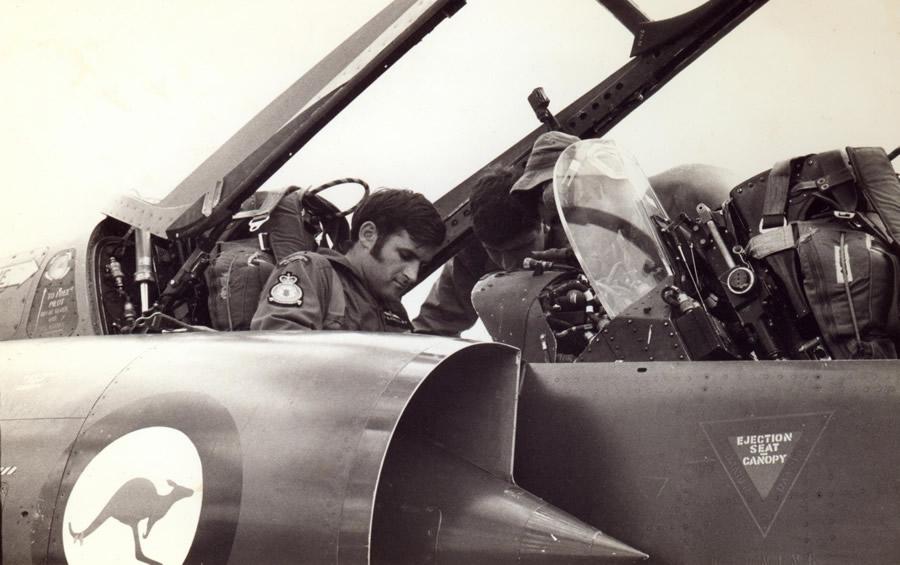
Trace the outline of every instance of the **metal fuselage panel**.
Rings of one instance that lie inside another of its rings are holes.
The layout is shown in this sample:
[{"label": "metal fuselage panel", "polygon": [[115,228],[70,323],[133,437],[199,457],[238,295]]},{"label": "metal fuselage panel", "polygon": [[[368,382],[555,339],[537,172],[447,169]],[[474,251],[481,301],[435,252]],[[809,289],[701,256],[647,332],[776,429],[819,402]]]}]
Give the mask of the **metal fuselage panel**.
[{"label": "metal fuselage panel", "polygon": [[89,294],[88,274],[90,253],[88,242],[92,225],[85,232],[49,246],[22,252],[0,259],[0,341],[11,339],[91,335],[97,333],[95,322],[97,312],[95,304]]},{"label": "metal fuselage panel", "polygon": [[[366,563],[373,505],[382,462],[398,420],[421,383],[446,359],[461,351],[495,349],[515,358],[511,348],[432,337],[315,332],[236,333],[208,335],[116,336],[20,341],[1,344],[0,416],[3,477],[3,563],[90,563],[111,552],[129,557],[141,550],[150,560],[219,563]],[[510,420],[507,465],[509,470],[512,450]]]},{"label": "metal fuselage panel", "polygon": [[49,539],[49,529],[63,472],[75,439],[99,398],[121,370],[148,348],[146,343],[122,348],[123,342],[113,338],[98,356],[80,348],[86,342],[77,339],[23,340],[0,344],[0,472],[3,536],[3,563],[43,562]]},{"label": "metal fuselage panel", "polygon": [[612,535],[624,537],[651,555],[651,563],[753,564],[758,563],[900,563],[900,419],[900,365],[896,361],[844,362],[751,362],[574,364],[570,365],[530,364],[526,367],[517,423],[516,479],[521,486]]}]

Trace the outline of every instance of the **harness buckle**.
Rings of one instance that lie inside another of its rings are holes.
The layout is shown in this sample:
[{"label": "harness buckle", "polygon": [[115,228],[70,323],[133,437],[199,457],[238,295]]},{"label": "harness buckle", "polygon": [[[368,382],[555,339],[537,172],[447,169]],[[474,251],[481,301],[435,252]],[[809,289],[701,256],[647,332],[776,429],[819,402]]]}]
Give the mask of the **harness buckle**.
[{"label": "harness buckle", "polygon": [[759,224],[758,231],[760,234],[774,230],[784,229],[788,224],[786,217],[782,215],[782,225],[780,226],[765,228],[764,225],[765,217],[761,218]]},{"label": "harness buckle", "polygon": [[260,216],[257,216],[251,219],[249,223],[249,231],[252,233],[257,231],[263,224],[269,220],[269,212]]}]

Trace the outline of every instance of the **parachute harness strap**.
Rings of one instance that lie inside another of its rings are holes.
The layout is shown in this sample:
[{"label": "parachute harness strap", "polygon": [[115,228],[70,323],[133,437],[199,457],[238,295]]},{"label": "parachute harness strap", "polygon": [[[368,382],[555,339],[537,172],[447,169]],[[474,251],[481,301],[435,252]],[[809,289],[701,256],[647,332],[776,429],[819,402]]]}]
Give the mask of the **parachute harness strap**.
[{"label": "parachute harness strap", "polygon": [[841,265],[842,276],[844,284],[844,288],[847,299],[856,340],[859,348],[863,347],[857,319],[850,289],[849,262],[848,251],[845,246],[845,232],[842,231],[840,241],[840,252],[839,254]]}]

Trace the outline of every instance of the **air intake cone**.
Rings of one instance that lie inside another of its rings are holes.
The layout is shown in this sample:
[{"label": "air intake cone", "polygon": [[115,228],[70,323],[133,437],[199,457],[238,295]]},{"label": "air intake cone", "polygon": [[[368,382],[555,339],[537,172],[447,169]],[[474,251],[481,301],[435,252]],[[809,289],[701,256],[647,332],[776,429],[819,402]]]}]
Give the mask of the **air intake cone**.
[{"label": "air intake cone", "polygon": [[476,565],[483,564],[555,564],[616,563],[644,559],[648,556],[605,534],[522,489],[425,440],[395,438],[382,474],[375,510],[372,543],[372,563],[381,565],[423,563]]}]

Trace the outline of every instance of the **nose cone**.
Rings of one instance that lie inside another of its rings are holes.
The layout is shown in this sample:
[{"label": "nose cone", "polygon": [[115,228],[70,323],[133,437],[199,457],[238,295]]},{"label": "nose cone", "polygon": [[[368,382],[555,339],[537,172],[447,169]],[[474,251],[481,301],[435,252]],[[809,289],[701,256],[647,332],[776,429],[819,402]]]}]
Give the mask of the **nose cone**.
[{"label": "nose cone", "polygon": [[416,563],[464,563],[468,565],[573,565],[626,562],[645,559],[647,555],[605,534],[514,484],[487,472],[456,454],[426,441],[401,441],[393,445],[379,488],[372,542],[372,563],[376,565]]},{"label": "nose cone", "polygon": [[544,503],[534,511],[526,524],[519,550],[522,563],[605,563],[624,562],[647,559],[648,555],[621,542],[551,505]]}]

